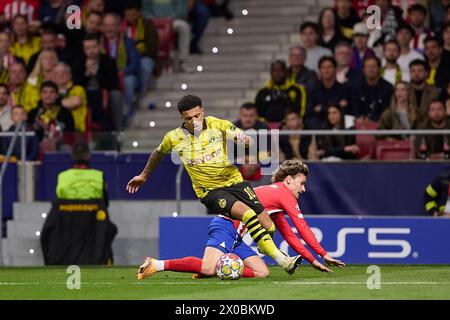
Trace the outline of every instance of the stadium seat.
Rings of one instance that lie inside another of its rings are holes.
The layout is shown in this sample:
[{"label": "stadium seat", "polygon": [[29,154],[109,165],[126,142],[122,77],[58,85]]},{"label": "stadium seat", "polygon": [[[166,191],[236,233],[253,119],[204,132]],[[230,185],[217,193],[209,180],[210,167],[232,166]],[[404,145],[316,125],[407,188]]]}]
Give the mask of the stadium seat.
[{"label": "stadium seat", "polygon": [[[375,153],[376,140],[375,136],[369,135],[356,135],[356,143],[360,149],[359,158],[362,159],[371,159],[374,157]],[[378,127],[378,122],[367,120],[361,123],[357,121],[355,124],[355,130],[376,130]]]},{"label": "stadium seat", "polygon": [[379,160],[404,160],[411,159],[411,144],[409,139],[404,140],[388,141],[381,140],[377,142],[376,151],[376,158]]},{"label": "stadium seat", "polygon": [[157,29],[159,41],[158,52],[158,59],[162,64],[162,69],[167,69],[170,67],[170,63],[171,53],[173,49],[174,38],[173,25],[173,19],[169,18],[155,18],[148,20],[148,23],[152,23],[155,27]]}]

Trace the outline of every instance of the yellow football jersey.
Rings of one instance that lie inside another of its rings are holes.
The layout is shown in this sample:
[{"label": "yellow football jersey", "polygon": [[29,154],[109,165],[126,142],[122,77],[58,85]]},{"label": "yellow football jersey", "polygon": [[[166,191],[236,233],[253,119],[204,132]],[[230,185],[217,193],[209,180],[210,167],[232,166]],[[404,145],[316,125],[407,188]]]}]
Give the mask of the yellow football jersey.
[{"label": "yellow football jersey", "polygon": [[169,153],[173,151],[177,153],[190,177],[193,185],[194,190],[199,198],[205,197],[210,190],[229,186],[244,181],[237,167],[229,161],[227,154],[227,139],[234,140],[237,134],[242,131],[229,121],[209,116],[205,118],[203,131],[197,136],[189,133],[186,129],[179,127],[167,133],[163,139],[157,150],[163,153]]}]

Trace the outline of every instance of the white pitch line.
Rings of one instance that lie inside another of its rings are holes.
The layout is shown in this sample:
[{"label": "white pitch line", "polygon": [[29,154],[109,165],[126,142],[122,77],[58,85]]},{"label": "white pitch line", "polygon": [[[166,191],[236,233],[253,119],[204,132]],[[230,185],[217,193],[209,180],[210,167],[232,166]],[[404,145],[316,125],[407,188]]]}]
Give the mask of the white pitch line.
[{"label": "white pitch line", "polygon": [[[295,281],[283,282],[273,281],[271,282],[247,282],[243,285],[260,285],[264,284],[287,285],[366,285],[366,281],[345,281],[341,282],[337,281]],[[212,282],[194,281],[177,281],[175,282],[160,282],[157,284],[174,285],[209,285],[211,284],[226,285],[239,284],[235,281]],[[381,285],[449,285],[450,282],[415,281],[391,281],[383,282],[382,280]],[[81,285],[87,286],[118,285],[155,285],[155,282],[149,281],[143,282],[134,282],[130,283],[118,282],[81,282]],[[20,286],[43,285],[66,285],[66,282],[56,283],[34,282],[25,283],[23,282],[0,282],[0,286]]]}]

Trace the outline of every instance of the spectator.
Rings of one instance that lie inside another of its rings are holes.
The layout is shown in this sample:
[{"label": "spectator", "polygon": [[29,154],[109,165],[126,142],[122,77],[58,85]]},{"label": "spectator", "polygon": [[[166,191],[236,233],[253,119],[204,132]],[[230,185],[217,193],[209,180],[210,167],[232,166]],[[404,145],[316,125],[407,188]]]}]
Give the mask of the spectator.
[{"label": "spectator", "polygon": [[82,86],[75,85],[72,80],[72,74],[70,66],[64,63],[59,63],[54,69],[54,80],[59,90],[59,94],[61,101],[61,106],[71,111],[74,122],[75,129],[80,132],[86,132],[87,103],[87,98],[85,90]]},{"label": "spectator", "polygon": [[306,107],[306,92],[303,86],[290,82],[287,77],[287,68],[285,62],[280,60],[277,60],[271,63],[271,78],[265,87],[259,90],[256,96],[255,103],[258,111],[258,115],[269,122],[281,122],[283,116],[287,109],[293,108],[302,116],[304,115]]},{"label": "spectator", "polygon": [[87,18],[91,12],[95,12],[101,15],[105,14],[105,1],[103,0],[88,0],[86,1],[85,1],[81,11],[82,11],[81,20],[82,18],[82,25],[86,25]]},{"label": "spectator", "polygon": [[271,179],[269,175],[262,175],[261,170],[261,165],[257,161],[255,155],[245,155],[239,167],[239,170],[242,175],[243,179],[250,182],[251,186],[255,188],[259,186],[271,183]]},{"label": "spectator", "polygon": [[57,55],[59,61],[69,63],[71,62],[71,58],[66,50],[62,48],[58,47],[57,40],[57,36],[55,32],[51,29],[44,29],[41,35],[41,50],[30,57],[30,59],[27,68],[27,73],[31,73],[36,64],[36,62],[40,54],[44,50],[48,50],[55,51]]},{"label": "spectator", "polygon": [[348,113],[351,113],[349,86],[341,84],[336,80],[336,60],[332,57],[322,57],[319,62],[319,80],[315,85],[309,100],[308,107],[305,116],[305,124],[308,129],[319,129],[326,120],[327,112],[328,112],[327,107],[330,105],[337,105]]},{"label": "spectator", "polygon": [[430,70],[429,76],[427,80],[427,83],[434,85],[439,89],[441,94],[446,90],[447,86],[450,81],[450,61],[442,59],[443,55],[443,50],[441,42],[437,38],[433,37],[428,37],[424,40],[425,46],[425,54]]},{"label": "spectator", "polygon": [[445,102],[447,118],[450,118],[450,82],[449,85],[447,87],[446,94],[444,96],[444,102]]},{"label": "spectator", "polygon": [[412,40],[410,44],[411,48],[419,51],[423,53],[424,49],[424,40],[425,38],[433,35],[432,31],[424,26],[425,24],[427,16],[427,8],[420,4],[413,4],[408,10],[408,20],[410,24],[414,31],[414,35]]},{"label": "spectator", "polygon": [[336,13],[332,8],[326,7],[321,12],[319,16],[318,27],[319,25],[319,45],[329,49],[334,52],[336,45],[340,42],[347,40],[342,34],[340,29],[336,22]]},{"label": "spectator", "polygon": [[353,7],[351,0],[336,0],[335,3],[336,19],[336,23],[340,28],[342,33],[347,39],[352,40],[352,32],[354,25],[360,21],[360,19],[357,13]]},{"label": "spectator", "polygon": [[4,84],[0,84],[0,126],[1,130],[6,131],[9,129],[12,124],[11,115],[11,107],[8,103],[9,90],[8,89],[7,85]]},{"label": "spectator", "polygon": [[0,5],[0,16],[3,14],[7,22],[11,22],[16,15],[22,15],[26,17],[28,21],[33,21],[37,20],[38,16],[38,12],[40,5],[41,1],[37,0],[3,0]]},{"label": "spectator", "polygon": [[443,26],[442,30],[443,50],[443,56],[445,60],[449,60],[450,58],[450,21],[449,21]]},{"label": "spectator", "polygon": [[67,7],[74,1],[68,0],[49,0],[45,1],[41,1],[41,6],[39,12],[39,19],[42,23],[47,24],[65,25],[66,11]]},{"label": "spectator", "polygon": [[13,63],[9,68],[8,78],[9,78],[8,84],[10,95],[9,105],[13,106],[20,105],[28,112],[37,106],[39,99],[39,90],[28,82],[26,79],[26,73],[25,66],[21,63]]},{"label": "spectator", "polygon": [[28,26],[29,28],[27,16],[20,15],[16,15],[13,19],[12,23],[13,35],[13,42],[11,46],[11,52],[16,56],[22,58],[26,65],[28,65],[30,58],[41,49],[41,40],[39,37],[35,37],[30,34],[29,35]]},{"label": "spectator", "polygon": [[[31,127],[26,125],[27,118],[27,114],[23,107],[19,106],[14,106],[11,111],[10,115],[12,124],[7,131],[14,132],[21,121],[25,121],[26,131],[33,131]],[[38,156],[39,146],[39,141],[36,135],[32,136],[26,138],[26,161],[36,161]],[[12,152],[12,155],[19,159],[20,159],[22,155],[21,150],[22,143],[20,138],[19,140],[18,138]],[[12,139],[11,137],[5,137],[3,145],[3,153],[6,154]]]},{"label": "spectator", "polygon": [[383,79],[394,85],[398,82],[402,80],[402,76],[401,69],[397,62],[400,55],[400,47],[396,40],[391,39],[384,43],[383,50],[384,59],[383,62],[383,66],[381,69],[381,74]]},{"label": "spectator", "polygon": [[[297,159],[310,159],[314,153],[312,141],[311,136],[309,135],[289,134],[291,135],[281,135],[279,139],[280,155],[280,160]],[[286,113],[283,121],[282,130],[303,130],[303,120],[295,110],[289,109]]]},{"label": "spectator", "polygon": [[[123,109],[121,93],[118,89],[118,73],[115,61],[105,54],[100,53],[100,46],[99,39],[94,35],[86,35],[83,41],[83,54],[76,62],[73,69],[74,83],[80,85],[85,88],[88,99],[88,104],[92,111],[92,122],[101,126],[103,130],[120,130],[122,121]],[[108,108],[106,108],[106,103],[103,98],[103,92],[108,92]]]},{"label": "spectator", "polygon": [[414,30],[408,24],[404,24],[397,29],[396,39],[400,47],[400,55],[397,62],[400,67],[401,72],[403,81],[410,82],[411,78],[410,73],[409,66],[412,61],[417,59],[424,60],[424,58],[422,54],[415,50],[411,50],[410,45],[411,40],[414,34]]},{"label": "spectator", "polygon": [[336,79],[338,83],[344,84],[348,84],[352,88],[357,83],[361,80],[362,76],[361,72],[356,71],[351,67],[352,55],[352,48],[350,44],[346,42],[339,42],[335,48],[334,58],[335,58],[337,66],[336,71]]},{"label": "spectator", "polygon": [[289,51],[289,63],[290,65],[288,71],[290,81],[304,86],[307,91],[313,87],[315,83],[317,78],[316,73],[305,66],[305,62],[307,57],[307,52],[305,48],[299,45],[297,46],[292,46]]},{"label": "spectator", "polygon": [[258,114],[257,109],[255,104],[251,103],[244,103],[240,108],[239,115],[239,119],[234,122],[237,127],[246,130],[252,129],[259,130],[263,129],[267,130],[270,128],[266,124],[258,119]]},{"label": "spectator", "polygon": [[[321,159],[331,158],[348,159],[357,159],[357,156],[360,150],[356,143],[354,135],[332,135],[328,136],[317,136],[317,147],[316,156]],[[344,117],[342,109],[338,106],[331,105],[327,107],[327,120],[323,127],[325,130],[345,130]],[[354,129],[351,126],[349,130]]]},{"label": "spectator", "polygon": [[[409,94],[408,84],[402,81],[400,81],[395,85],[393,94],[389,108],[384,111],[380,118],[379,127],[380,130],[409,130],[415,128],[418,115],[417,114],[417,106],[415,105],[415,101]],[[392,136],[377,136],[377,138],[390,140],[407,138],[406,137]]]},{"label": "spectator", "polygon": [[[444,156],[450,156],[450,150],[449,146],[450,140],[450,135],[430,135],[426,136],[417,136],[415,142],[417,158],[423,159],[427,158],[434,159],[444,159]],[[427,110],[427,117],[426,122],[419,127],[419,129],[432,130],[450,130],[450,119],[447,118],[445,107],[441,101],[436,99],[429,104]]]},{"label": "spectator", "polygon": [[438,175],[425,189],[424,202],[424,207],[426,212],[431,216],[443,216],[450,217],[450,200],[449,196],[450,192],[450,170],[445,170]]},{"label": "spectator", "polygon": [[57,53],[53,50],[42,50],[42,52],[40,53],[35,65],[28,78],[27,82],[39,89],[42,83],[46,81],[53,81],[53,71],[55,67],[58,63],[58,58]]},{"label": "spectator", "polygon": [[430,23],[432,30],[436,33],[440,33],[442,29],[441,29],[446,20],[448,9],[450,5],[450,0],[432,0],[430,6]]},{"label": "spectator", "polygon": [[34,127],[40,141],[45,137],[43,136],[56,137],[61,132],[71,132],[75,131],[73,118],[70,112],[59,104],[58,99],[59,95],[57,86],[54,82],[46,81],[41,85],[40,92],[40,100],[37,107],[28,113],[28,123]]},{"label": "spectator", "polygon": [[370,57],[374,57],[375,55],[374,51],[368,47],[368,42],[369,32],[367,26],[363,23],[358,23],[354,25],[352,33],[353,35],[353,42],[352,61],[351,66],[354,70],[358,71],[362,71],[362,61]]},{"label": "spectator", "polygon": [[199,43],[208,24],[210,14],[208,7],[204,4],[202,0],[191,0],[187,3],[189,3],[189,19],[192,25],[192,35],[190,45],[190,54],[202,54],[203,52],[199,47]]},{"label": "spectator", "polygon": [[186,63],[189,53],[191,38],[191,28],[187,21],[188,15],[187,0],[168,0],[164,1],[148,0],[143,0],[142,5],[145,18],[173,18],[173,27],[174,31],[177,35],[178,61],[176,69],[182,72],[189,71]]},{"label": "spectator", "polygon": [[10,45],[10,37],[9,33],[5,32],[0,32],[0,84],[8,84],[8,70],[9,66],[16,62],[23,62],[23,60],[15,56],[11,53],[9,49]]},{"label": "spectator", "polygon": [[429,66],[425,61],[421,60],[413,60],[410,64],[409,69],[410,67],[411,80],[410,95],[415,104],[418,108],[419,118],[425,118],[427,109],[429,104],[434,100],[438,98],[439,94],[439,90],[433,85],[427,84],[426,80],[428,76],[429,70]]},{"label": "spectator", "polygon": [[136,48],[141,56],[141,60],[139,74],[139,78],[141,95],[145,93],[148,90],[150,77],[153,72],[158,52],[158,34],[156,28],[150,23],[148,23],[143,19],[139,4],[132,2],[126,5],[124,14],[124,20],[121,25],[121,32],[131,39],[135,41]]},{"label": "spectator", "polygon": [[317,72],[318,70],[318,63],[319,59],[323,56],[331,56],[332,54],[331,50],[318,45],[319,37],[319,28],[317,24],[310,22],[304,22],[300,28],[300,35],[303,45],[307,51],[307,55],[305,63],[306,67]]},{"label": "spectator", "polygon": [[105,53],[116,61],[117,68],[119,72],[119,75],[123,75],[124,99],[126,108],[125,113],[128,116],[132,115],[134,107],[134,93],[138,87],[138,81],[140,74],[140,56],[132,40],[120,33],[120,18],[115,14],[109,13],[104,16],[102,25],[103,31],[102,44]]},{"label": "spectator", "polygon": [[374,3],[375,5],[379,6],[380,10],[381,17],[381,21],[382,41],[384,42],[395,38],[396,31],[399,26],[405,23],[402,17],[403,15],[402,9],[396,6],[392,5],[392,0],[375,0]]},{"label": "spectator", "polygon": [[364,120],[367,118],[372,121],[378,121],[380,116],[388,106],[391,98],[393,89],[392,85],[382,78],[380,76],[381,61],[376,57],[368,57],[363,62],[363,70],[364,78],[359,85],[355,87],[355,91],[353,94],[352,110],[354,115],[360,120]]}]

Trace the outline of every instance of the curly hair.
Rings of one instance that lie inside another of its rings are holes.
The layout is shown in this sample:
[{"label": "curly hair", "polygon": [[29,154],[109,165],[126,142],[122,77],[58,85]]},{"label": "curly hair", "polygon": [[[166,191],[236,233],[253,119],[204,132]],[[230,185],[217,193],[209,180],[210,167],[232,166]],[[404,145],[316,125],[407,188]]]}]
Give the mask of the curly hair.
[{"label": "curly hair", "polygon": [[277,169],[274,172],[272,176],[272,181],[273,183],[277,182],[281,182],[284,181],[287,176],[294,176],[301,173],[307,176],[309,171],[308,166],[300,160],[296,159],[290,159],[292,160],[287,160],[281,163]]}]

